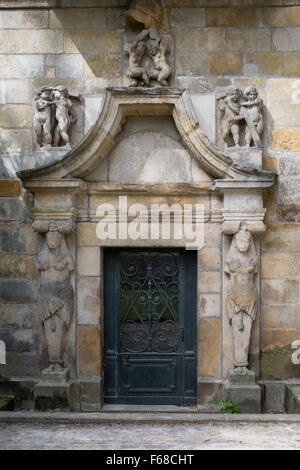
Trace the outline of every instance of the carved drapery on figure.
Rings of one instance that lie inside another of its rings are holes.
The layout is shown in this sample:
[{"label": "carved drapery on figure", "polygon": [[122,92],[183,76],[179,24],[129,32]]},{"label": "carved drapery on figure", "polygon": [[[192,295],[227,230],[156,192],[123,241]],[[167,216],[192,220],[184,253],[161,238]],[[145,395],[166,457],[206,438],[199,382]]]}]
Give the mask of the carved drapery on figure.
[{"label": "carved drapery on figure", "polygon": [[251,233],[247,231],[243,226],[236,235],[234,235],[229,251],[225,259],[225,271],[230,277],[230,281],[227,290],[227,310],[229,321],[232,326],[234,346],[234,367],[248,367],[248,356],[252,325],[257,313],[257,293],[255,285],[255,278],[258,268],[258,260],[254,243]]},{"label": "carved drapery on figure", "polygon": [[70,324],[73,312],[74,293],[70,280],[70,274],[74,269],[74,263],[65,241],[65,234],[73,231],[74,227],[73,222],[37,222],[32,225],[35,231],[45,235],[45,241],[44,246],[38,257],[38,265],[40,273],[39,300],[39,310],[44,328],[48,351],[50,367],[49,371],[63,368],[63,355],[65,335]]},{"label": "carved drapery on figure", "polygon": [[69,135],[71,127],[77,120],[74,111],[74,107],[67,88],[63,86],[57,86],[56,88],[46,87],[47,86],[41,88],[35,97],[34,129],[37,145],[40,147],[55,147],[69,145],[71,144]]},{"label": "carved drapery on figure", "polygon": [[221,127],[223,144],[226,149],[231,146],[238,147],[241,145],[248,147],[261,147],[261,136],[264,126],[262,111],[263,100],[258,97],[258,91],[256,87],[248,87],[243,91],[239,88],[231,88],[227,91],[225,96],[221,96],[218,100],[218,106],[220,113],[220,123]]}]

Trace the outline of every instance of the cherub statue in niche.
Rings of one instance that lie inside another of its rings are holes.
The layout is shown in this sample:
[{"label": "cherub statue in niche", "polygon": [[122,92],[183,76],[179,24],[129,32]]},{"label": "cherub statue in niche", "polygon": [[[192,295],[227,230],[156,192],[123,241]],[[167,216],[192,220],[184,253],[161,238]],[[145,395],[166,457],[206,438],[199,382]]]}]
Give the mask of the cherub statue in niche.
[{"label": "cherub statue in niche", "polygon": [[239,146],[240,142],[240,121],[245,119],[244,115],[240,114],[241,107],[240,102],[242,92],[240,88],[230,88],[227,92],[225,99],[219,101],[219,108],[222,113],[222,136],[225,148],[229,147],[229,138],[231,133],[235,146]]},{"label": "cherub statue in niche", "polygon": [[264,126],[262,111],[261,109],[263,100],[258,97],[258,91],[256,87],[251,86],[246,88],[244,92],[239,88],[230,88],[225,95],[218,99],[218,106],[221,113],[221,120],[222,138],[225,149],[229,147],[233,144],[236,148],[242,145],[246,147],[252,147],[261,148],[261,136]]},{"label": "cherub statue in niche", "polygon": [[55,115],[57,123],[54,133],[54,146],[58,147],[61,139],[64,145],[70,144],[70,138],[68,132],[71,125],[76,121],[76,117],[73,111],[73,103],[69,97],[69,93],[67,89],[63,86],[59,86],[54,89],[54,101],[56,106],[56,110]]},{"label": "cherub statue in niche", "polygon": [[168,86],[168,79],[171,74],[171,68],[167,61],[166,56],[169,50],[169,48],[166,40],[162,38],[156,30],[143,30],[137,37],[129,49],[129,66],[127,70],[127,76],[130,80],[129,87],[134,87],[139,86],[143,87]]},{"label": "cherub statue in niche", "polygon": [[264,126],[263,117],[261,109],[262,104],[263,100],[258,97],[258,91],[256,87],[251,86],[244,89],[244,99],[241,103],[241,109],[246,121],[245,142],[246,146],[250,147],[252,140],[254,145],[259,147],[261,144],[260,137],[262,133]]},{"label": "cherub statue in niche", "polygon": [[54,104],[52,94],[52,89],[46,86],[42,87],[35,98],[34,129],[36,137],[37,142],[40,147],[51,147],[52,139],[52,105]]},{"label": "cherub statue in niche", "polygon": [[65,241],[65,234],[72,232],[74,228],[72,222],[40,222],[38,221],[33,224],[34,231],[45,234],[45,244],[38,257],[38,265],[40,273],[39,300],[39,308],[44,328],[48,351],[49,360],[49,364],[48,372],[54,372],[62,370],[64,362],[63,363],[64,342],[66,333],[71,321],[73,310],[74,293],[70,280],[70,274],[74,269],[74,263]]},{"label": "cherub statue in niche", "polygon": [[148,45],[149,41],[147,41],[147,51],[152,59],[154,64],[154,70],[151,70],[149,74],[151,79],[157,80],[159,86],[168,86],[167,80],[171,73],[171,68],[167,61],[166,56],[168,49],[169,51],[167,42],[159,38]]},{"label": "cherub statue in niche", "polygon": [[149,78],[145,68],[140,65],[142,58],[146,51],[146,44],[144,40],[146,35],[144,31],[138,35],[136,39],[130,48],[129,53],[129,66],[127,72],[127,76],[130,80],[129,87],[145,86],[149,86],[150,82],[149,83]]},{"label": "cherub statue in niche", "polygon": [[227,291],[227,311],[230,323],[233,331],[234,351],[234,367],[244,368],[248,366],[248,356],[252,325],[257,313],[257,294],[255,284],[255,277],[258,267],[258,260],[252,236],[250,232],[244,226],[234,236],[230,248],[225,260],[225,273],[230,276],[230,280]]},{"label": "cherub statue in niche", "polygon": [[34,128],[37,145],[40,147],[54,147],[70,145],[70,134],[71,126],[77,121],[73,104],[71,97],[81,101],[81,95],[75,94],[70,95],[68,89],[63,86],[58,86],[55,88],[44,86],[46,87],[42,87],[35,98],[36,103],[35,104],[36,109],[34,117]]}]

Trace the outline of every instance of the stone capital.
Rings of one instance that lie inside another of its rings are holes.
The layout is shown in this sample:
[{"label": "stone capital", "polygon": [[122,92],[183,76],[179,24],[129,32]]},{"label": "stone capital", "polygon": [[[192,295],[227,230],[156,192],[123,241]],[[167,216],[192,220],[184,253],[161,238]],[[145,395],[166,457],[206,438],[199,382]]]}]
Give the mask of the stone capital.
[{"label": "stone capital", "polygon": [[32,213],[35,220],[71,220],[76,221],[78,212],[78,196],[86,190],[86,183],[81,180],[34,180],[26,182],[25,185],[26,189],[34,194],[34,206],[32,210]]}]

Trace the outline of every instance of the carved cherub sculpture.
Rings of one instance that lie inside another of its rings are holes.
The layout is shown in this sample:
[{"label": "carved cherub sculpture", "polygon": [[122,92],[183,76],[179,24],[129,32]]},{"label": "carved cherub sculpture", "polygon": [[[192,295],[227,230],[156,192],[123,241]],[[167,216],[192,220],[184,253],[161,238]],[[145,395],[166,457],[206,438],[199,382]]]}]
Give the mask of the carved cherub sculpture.
[{"label": "carved cherub sculpture", "polygon": [[263,117],[262,113],[261,108],[263,101],[262,99],[258,98],[258,91],[256,87],[250,86],[244,90],[244,99],[241,104],[242,109],[242,113],[245,117],[246,124],[245,139],[245,143],[248,148],[253,140],[254,145],[258,147],[261,146],[261,142],[260,137],[262,133],[264,126]]},{"label": "carved cherub sculpture", "polygon": [[57,123],[54,134],[54,146],[58,146],[61,138],[64,145],[70,144],[70,138],[68,132],[71,125],[76,121],[76,117],[73,111],[73,105],[71,100],[69,97],[69,93],[67,89],[63,86],[59,86],[54,89],[54,101],[56,106],[56,110],[55,115]]},{"label": "carved cherub sculpture", "polygon": [[33,229],[38,232],[45,234],[45,244],[38,257],[38,265],[40,273],[39,300],[39,308],[41,315],[44,328],[48,351],[49,359],[49,365],[48,372],[53,372],[63,369],[63,356],[65,335],[70,324],[73,311],[74,292],[70,280],[70,274],[74,269],[74,263],[65,241],[65,234],[73,231],[73,222],[34,222]]},{"label": "carved cherub sculpture", "polygon": [[225,148],[229,147],[229,138],[231,133],[235,146],[239,146],[240,142],[240,121],[246,119],[240,113],[241,108],[240,101],[242,94],[241,89],[237,88],[230,88],[227,92],[225,99],[219,101],[219,108],[222,114],[222,136]]},{"label": "carved cherub sculpture", "polygon": [[264,126],[262,111],[262,106],[263,100],[258,97],[258,91],[256,87],[250,86],[243,91],[238,88],[231,88],[227,91],[226,96],[219,99],[218,106],[221,113],[221,120],[222,138],[225,148],[228,148],[233,142],[235,147],[242,145],[249,147],[253,146],[259,148],[261,147],[261,136]]},{"label": "carved cherub sculpture", "polygon": [[37,142],[40,147],[51,147],[52,140],[52,136],[51,132],[52,128],[52,89],[48,87],[42,87],[35,98],[34,128]]},{"label": "carved cherub sculpture", "polygon": [[127,76],[129,79],[129,87],[135,87],[139,86],[143,87],[164,86],[169,86],[167,81],[171,73],[171,68],[167,61],[166,56],[169,50],[167,39],[162,39],[159,33],[155,30],[150,29],[148,30],[143,30],[136,38],[132,45],[127,50],[129,57],[129,65],[127,71]]},{"label": "carved cherub sculpture", "polygon": [[146,49],[146,44],[144,40],[145,36],[145,32],[140,33],[130,48],[129,53],[129,66],[127,72],[127,76],[130,80],[129,87],[145,86],[149,86],[149,78],[145,68],[140,65],[142,58],[145,53]]},{"label": "carved cherub sculpture", "polygon": [[167,80],[171,73],[171,68],[167,61],[166,56],[168,49],[168,44],[164,41],[159,38],[158,40],[150,42],[150,47],[147,43],[147,51],[152,58],[154,65],[154,69],[150,73],[150,79],[156,80],[160,86],[168,86]]},{"label": "carved cherub sculpture", "polygon": [[248,356],[251,333],[252,324],[255,319],[257,311],[257,294],[255,284],[255,276],[257,272],[258,262],[256,251],[251,233],[243,226],[236,235],[234,235],[230,248],[225,260],[225,272],[230,276],[230,280],[227,291],[227,310],[229,321],[232,326],[234,346],[234,367],[248,367]]},{"label": "carved cherub sculpture", "polygon": [[[34,128],[37,144],[41,147],[48,147],[66,145],[70,145],[70,129],[72,124],[76,121],[76,117],[74,111],[73,103],[70,97],[68,89],[63,86],[57,86],[56,88],[46,87],[42,87],[35,98],[36,102],[35,105],[36,109],[34,117]],[[72,98],[81,99],[81,95],[72,94]]]}]

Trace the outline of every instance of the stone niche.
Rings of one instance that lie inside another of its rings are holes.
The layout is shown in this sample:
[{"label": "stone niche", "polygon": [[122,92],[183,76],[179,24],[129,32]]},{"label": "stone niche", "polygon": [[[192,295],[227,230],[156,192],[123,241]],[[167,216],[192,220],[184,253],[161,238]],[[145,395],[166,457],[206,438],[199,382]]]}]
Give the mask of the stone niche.
[{"label": "stone niche", "polygon": [[[49,368],[47,362],[36,391],[37,402],[63,406],[76,410],[97,411],[102,407],[103,351],[103,277],[102,268],[103,246],[182,247],[186,245],[186,239],[154,240],[147,238],[136,240],[99,240],[96,230],[100,217],[96,212],[101,203],[111,203],[118,209],[119,196],[127,196],[128,203],[142,203],[148,208],[153,204],[203,204],[204,210],[199,221],[193,211],[193,221],[204,222],[204,245],[198,253],[198,278],[197,282],[198,308],[197,371],[198,389],[197,400],[199,404],[214,403],[220,395],[234,365],[233,339],[225,305],[227,292],[228,274],[222,272],[226,256],[235,235],[241,230],[249,234],[256,248],[258,263],[254,281],[259,287],[259,234],[265,230],[262,196],[264,190],[274,184],[274,173],[234,165],[231,157],[211,143],[200,127],[193,110],[188,91],[175,88],[162,87],[158,88],[107,88],[101,112],[96,123],[79,145],[52,165],[42,168],[24,171],[19,174],[27,190],[34,194],[33,216],[40,233],[42,251],[46,229],[42,234],[41,226],[64,235],[60,236],[62,251],[74,260],[74,268],[69,277],[76,300],[70,325],[66,325],[66,341],[60,366]],[[259,351],[259,295],[258,291],[256,317],[252,330],[249,359],[255,374],[251,376],[252,383],[243,383],[242,395],[246,398],[259,373],[258,357]],[[69,298],[56,285],[52,288],[58,303],[45,303],[52,313],[60,310]],[[40,312],[41,325],[44,318]],[[41,292],[43,306],[45,301]]]}]

